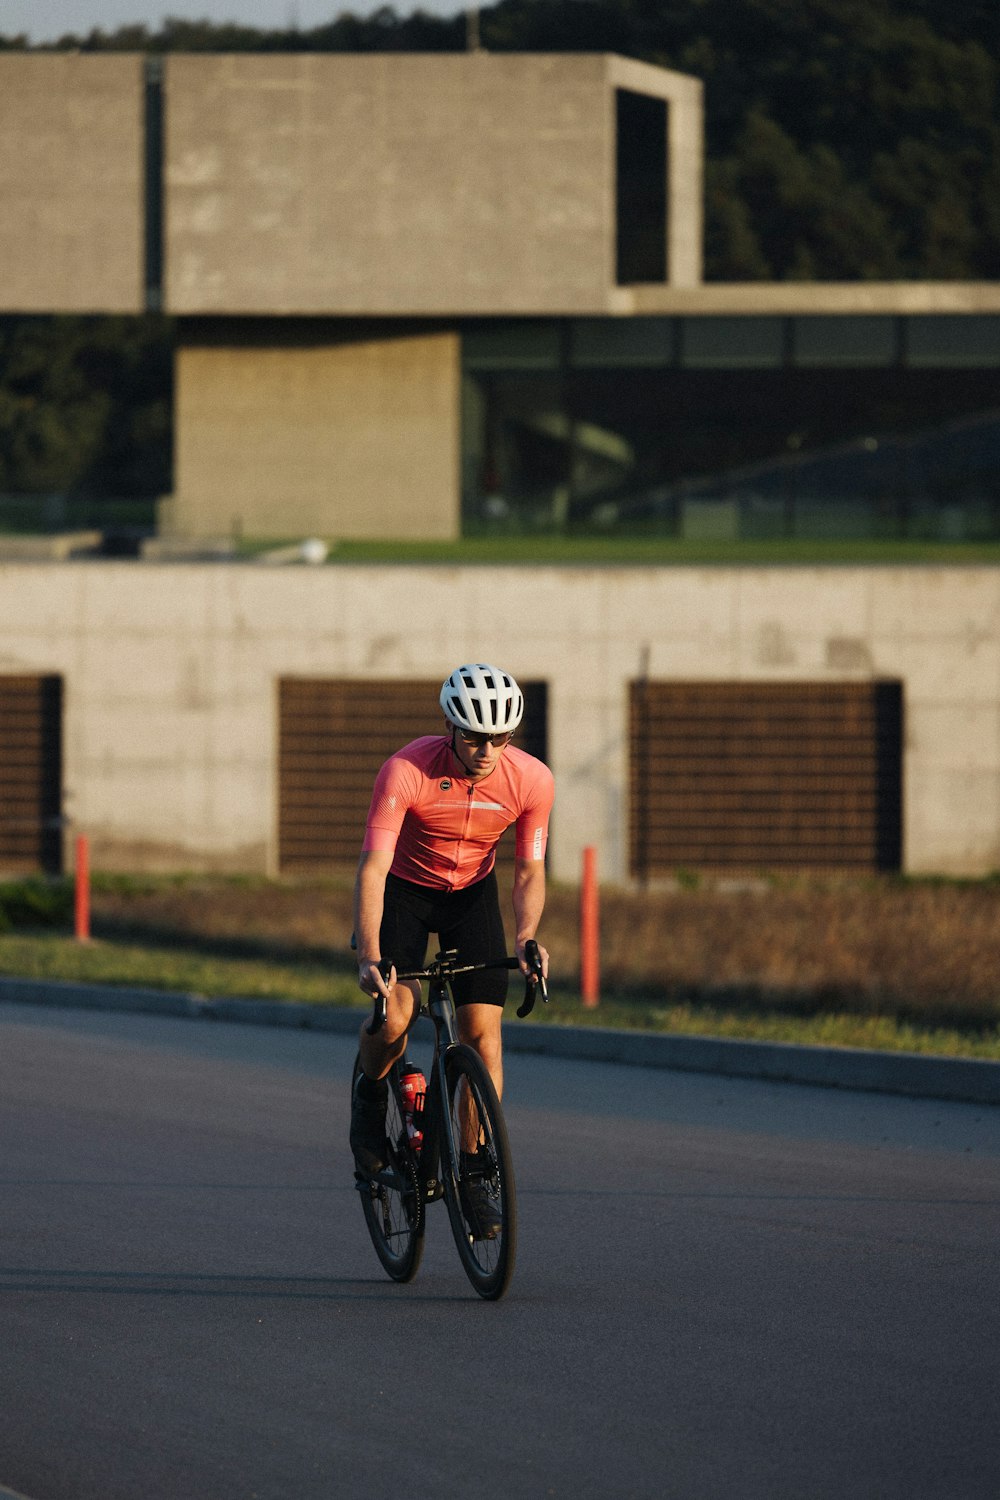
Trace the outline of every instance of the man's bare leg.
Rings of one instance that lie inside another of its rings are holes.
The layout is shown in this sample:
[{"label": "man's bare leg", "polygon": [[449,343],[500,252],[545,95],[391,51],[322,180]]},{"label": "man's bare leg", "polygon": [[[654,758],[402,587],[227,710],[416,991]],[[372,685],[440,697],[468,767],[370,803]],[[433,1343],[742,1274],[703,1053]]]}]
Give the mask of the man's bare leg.
[{"label": "man's bare leg", "polygon": [[[494,1084],[498,1097],[502,1095],[503,1081],[501,1025],[502,1006],[472,1003],[457,1008],[456,1018],[459,1040],[473,1048],[481,1057]],[[463,1129],[462,1149],[475,1153],[479,1144],[478,1120],[473,1117],[470,1099],[465,1091],[460,1106]]]}]

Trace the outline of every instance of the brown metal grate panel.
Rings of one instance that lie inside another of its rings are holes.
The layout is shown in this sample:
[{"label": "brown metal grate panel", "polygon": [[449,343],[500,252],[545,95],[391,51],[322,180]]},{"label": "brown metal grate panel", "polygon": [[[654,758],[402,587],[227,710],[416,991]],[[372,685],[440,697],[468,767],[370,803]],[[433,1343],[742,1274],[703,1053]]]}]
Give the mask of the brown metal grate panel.
[{"label": "brown metal grate panel", "polygon": [[[341,679],[282,678],[279,682],[279,867],[282,872],[339,872],[357,865],[374,779],[382,763],[404,744],[420,736],[440,732],[444,717],[437,705],[441,682],[387,681],[375,683]],[[547,696],[545,682],[524,683],[525,713],[516,742],[530,753],[546,759]],[[501,842],[498,859],[505,862],[513,856],[513,831],[509,831]]]},{"label": "brown metal grate panel", "polygon": [[899,869],[902,837],[902,687],[898,682],[800,683],[640,682],[630,684],[630,870],[639,879],[668,874],[680,867]]},{"label": "brown metal grate panel", "polygon": [[62,872],[62,679],[56,675],[35,676],[0,676],[0,871],[13,873]]}]

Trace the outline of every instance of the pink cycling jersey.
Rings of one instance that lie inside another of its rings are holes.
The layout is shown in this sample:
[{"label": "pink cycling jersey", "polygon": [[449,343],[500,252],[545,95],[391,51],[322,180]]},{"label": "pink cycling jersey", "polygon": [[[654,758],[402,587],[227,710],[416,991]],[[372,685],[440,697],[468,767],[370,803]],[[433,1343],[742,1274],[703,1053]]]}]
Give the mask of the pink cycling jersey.
[{"label": "pink cycling jersey", "polygon": [[461,889],[485,877],[493,867],[497,842],[507,827],[516,823],[516,857],[543,859],[554,795],[553,774],[542,761],[509,744],[488,776],[475,781],[465,775],[447,736],[426,736],[409,743],[384,763],[375,781],[363,847],[365,851],[395,850],[391,873],[418,884],[439,889]]}]

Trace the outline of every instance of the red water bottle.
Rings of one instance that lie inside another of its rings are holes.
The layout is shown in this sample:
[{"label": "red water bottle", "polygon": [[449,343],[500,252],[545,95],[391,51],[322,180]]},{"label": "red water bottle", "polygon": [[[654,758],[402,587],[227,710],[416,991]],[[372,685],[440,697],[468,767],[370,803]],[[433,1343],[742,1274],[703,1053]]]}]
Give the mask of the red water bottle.
[{"label": "red water bottle", "polygon": [[400,1072],[400,1085],[403,1104],[404,1120],[409,1141],[414,1151],[419,1153],[423,1141],[422,1118],[427,1086],[425,1077],[419,1067],[409,1062],[404,1062]]}]

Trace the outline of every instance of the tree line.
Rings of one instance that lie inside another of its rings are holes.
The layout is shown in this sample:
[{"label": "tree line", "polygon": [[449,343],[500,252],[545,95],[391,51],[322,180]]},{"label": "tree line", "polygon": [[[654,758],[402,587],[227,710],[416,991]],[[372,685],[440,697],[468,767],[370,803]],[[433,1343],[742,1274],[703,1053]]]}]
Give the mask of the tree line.
[{"label": "tree line", "polygon": [[[610,51],[698,76],[704,81],[706,115],[705,270],[706,280],[980,280],[1000,275],[1000,56],[994,0],[714,0],[503,0],[478,12],[478,42],[489,51]],[[163,319],[109,320],[0,318],[0,492],[81,486],[121,493],[161,491],[169,464],[169,322]],[[157,31],[139,25],[66,37],[42,50],[173,52],[345,52],[462,51],[470,44],[468,16],[401,15],[388,6],[363,19],[348,12],[312,29],[259,30],[249,27],[169,20]],[[0,50],[29,50],[24,38],[0,37]]]}]

